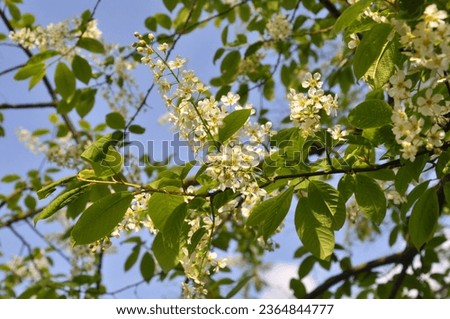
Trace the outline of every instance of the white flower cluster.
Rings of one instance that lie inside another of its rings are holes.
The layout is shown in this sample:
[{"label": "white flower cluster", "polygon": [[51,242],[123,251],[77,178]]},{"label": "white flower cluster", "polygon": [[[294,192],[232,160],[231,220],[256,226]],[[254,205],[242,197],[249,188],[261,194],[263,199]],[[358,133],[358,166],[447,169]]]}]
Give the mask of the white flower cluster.
[{"label": "white flower cluster", "polygon": [[266,27],[270,37],[272,40],[279,41],[283,40],[289,37],[292,33],[291,25],[286,16],[280,13],[275,15],[267,22],[267,23]]},{"label": "white flower cluster", "polygon": [[[44,27],[40,26],[36,26],[35,28],[24,28],[10,32],[9,37],[11,40],[30,50],[36,48],[42,51],[53,49],[62,53],[67,53],[71,47],[70,43],[76,41],[81,34],[78,32],[70,32],[81,25],[81,21],[78,17],[73,19],[64,21],[56,24],[52,23]],[[98,39],[101,37],[102,32],[98,29],[96,20],[92,20],[87,24],[85,32],[81,36]]]},{"label": "white flower cluster", "polygon": [[106,83],[100,87],[100,91],[101,95],[108,104],[111,110],[115,112],[119,112],[124,118],[127,118],[127,114],[130,109],[130,106],[139,106],[143,99],[143,95],[139,91],[137,82],[131,73],[137,66],[138,62],[126,57],[126,52],[123,52],[122,48],[116,45],[104,44],[107,53],[105,57],[114,56],[113,62],[107,58],[106,61],[103,56],[91,55],[90,59],[93,63],[93,68],[97,67],[103,70],[103,73],[108,74]]},{"label": "white flower cluster", "polygon": [[403,204],[401,203],[406,203],[407,201],[406,197],[401,195],[401,194],[394,190],[388,190],[386,193],[386,199],[393,202],[393,204],[398,205]]},{"label": "white flower cluster", "polygon": [[[154,39],[153,35],[149,35],[149,45],[140,34],[135,34],[139,41],[135,44],[137,51],[144,54],[142,62],[150,66],[159,89],[164,98],[169,113],[167,119],[174,127],[182,139],[186,140],[195,152],[206,151],[205,163],[208,167],[206,171],[208,175],[219,182],[219,189],[229,188],[244,193],[250,187],[254,190],[254,180],[253,173],[261,158],[268,153],[264,145],[275,132],[271,128],[271,122],[262,125],[249,121],[229,139],[218,146],[219,131],[224,125],[223,119],[234,110],[249,109],[254,113],[253,107],[249,104],[242,106],[238,104],[240,96],[230,92],[218,101],[213,97],[204,97],[208,89],[198,78],[193,71],[182,69],[186,59],[179,57],[172,61],[166,61],[163,56],[167,49],[167,45],[161,43],[155,51],[152,44]],[[266,193],[261,190],[255,194],[262,195]],[[167,78],[172,78],[171,83]]]},{"label": "white flower cluster", "polygon": [[391,20],[396,32],[401,36],[400,41],[405,47],[404,54],[408,56],[410,61],[416,66],[423,67],[432,71],[432,76],[441,77],[437,80],[444,81],[444,72],[448,71],[450,60],[450,26],[446,21],[448,15],[446,11],[438,9],[435,3],[426,7],[419,23],[415,25],[413,30],[405,21]]},{"label": "white flower cluster", "polygon": [[70,133],[63,137],[54,138],[45,142],[41,142],[40,138],[34,135],[29,131],[23,128],[19,128],[16,133],[20,141],[31,151],[36,154],[44,153],[47,159],[61,167],[70,168],[68,169],[78,168],[83,164],[80,156],[86,146],[82,141],[79,145],[74,141]]},{"label": "white flower cluster", "polygon": [[187,247],[183,247],[180,252],[180,263],[183,267],[186,277],[190,279],[190,283],[186,282],[182,284],[183,294],[185,298],[195,298],[204,297],[207,293],[205,286],[207,278],[221,269],[226,267],[228,259],[224,258],[219,259],[217,253],[210,251],[209,249],[211,237],[216,227],[222,223],[221,219],[217,216],[214,221],[209,217],[200,212],[190,210],[189,213],[188,223],[190,227],[187,240],[188,245],[192,244],[193,237],[196,232],[202,228],[206,230],[204,234],[200,240],[192,253],[190,253]]},{"label": "white flower cluster", "polygon": [[302,133],[305,137],[313,134],[320,129],[321,111],[328,115],[335,115],[338,107],[337,99],[338,99],[337,95],[325,94],[324,90],[320,88],[324,82],[320,81],[322,75],[319,73],[312,74],[307,72],[302,82],[302,87],[308,90],[307,94],[301,93],[297,93],[294,89],[290,89],[287,97],[289,101],[290,113],[290,117],[294,124],[300,128]]},{"label": "white flower cluster", "polygon": [[40,280],[43,278],[42,274],[49,271],[50,264],[45,251],[41,249],[33,254],[30,258],[24,258],[20,256],[13,256],[11,260],[5,265],[9,270],[22,280],[30,280],[35,282]]},{"label": "white flower cluster", "polygon": [[[141,193],[135,195],[130,205],[125,214],[123,219],[115,228],[111,234],[111,236],[118,238],[122,232],[137,232],[144,228],[148,229],[152,234],[156,234],[157,230],[155,228],[153,223],[147,214],[143,214],[147,209],[147,204],[149,199],[151,195],[148,193]],[[141,220],[143,215],[146,216],[145,220]]]},{"label": "white flower cluster", "polygon": [[[255,112],[251,104],[239,105],[239,95],[230,92],[218,101],[208,93],[208,87],[203,84],[192,70],[184,70],[185,59],[179,56],[169,61],[166,54],[168,48],[167,44],[154,45],[154,36],[150,34],[147,39],[136,32],[138,42],[134,44],[137,51],[143,54],[141,61],[149,66],[169,112],[166,119],[190,146],[197,156],[202,155],[202,162],[206,167],[206,173],[220,190],[231,189],[240,194],[239,199],[230,201],[216,213],[220,214],[225,211],[233,212],[232,217],[239,212],[245,218],[254,206],[262,200],[267,194],[265,190],[260,188],[256,179],[259,172],[258,166],[263,158],[271,153],[268,144],[271,135],[275,133],[270,122],[263,124],[247,120],[240,129],[225,140],[220,141],[220,131],[225,125],[224,119],[233,112],[248,108],[250,115]],[[217,259],[217,255],[209,250],[211,237],[214,230],[214,225],[220,224],[220,218],[215,215],[215,221],[196,212],[191,212],[184,221],[191,226],[187,242],[188,246],[192,236],[198,229],[203,228],[207,230],[192,253],[186,246],[181,248],[179,259],[186,276],[191,281],[182,285],[186,297],[203,296],[207,293],[205,286],[208,275],[226,266],[225,260]]]},{"label": "white flower cluster", "polygon": [[[419,22],[413,30],[403,21],[393,21],[394,27],[401,38],[401,42],[407,49],[404,54],[409,57],[406,72],[400,69],[390,78],[387,91],[394,101],[394,109],[392,117],[393,125],[393,131],[396,141],[401,146],[402,158],[414,161],[419,150],[423,145],[428,150],[439,151],[445,140],[445,133],[442,128],[448,121],[445,115],[450,112],[450,101],[444,101],[444,96],[438,92],[438,84],[448,80],[448,75],[450,48],[450,25],[446,23],[447,13],[439,9],[433,4],[427,7]],[[420,87],[415,88],[410,76],[421,69],[428,72],[427,78],[419,83]]]}]

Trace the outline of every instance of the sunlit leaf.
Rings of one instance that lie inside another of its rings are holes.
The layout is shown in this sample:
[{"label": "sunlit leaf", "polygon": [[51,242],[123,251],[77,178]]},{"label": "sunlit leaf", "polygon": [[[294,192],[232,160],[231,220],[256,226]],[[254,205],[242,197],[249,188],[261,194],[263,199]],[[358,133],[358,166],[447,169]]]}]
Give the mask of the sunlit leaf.
[{"label": "sunlit leaf", "polygon": [[320,212],[316,212],[312,210],[310,205],[311,201],[307,198],[301,197],[298,202],[295,214],[295,224],[298,236],[307,250],[311,252],[316,257],[323,260],[329,259],[334,249],[335,241],[334,232],[332,226],[332,222],[329,216]]},{"label": "sunlit leaf", "polygon": [[336,34],[343,30],[354,22],[359,16],[372,2],[373,1],[367,0],[362,0],[355,3],[345,10],[343,12],[339,17],[336,22],[334,28],[332,32]]},{"label": "sunlit leaf", "polygon": [[385,197],[384,192],[379,185],[375,180],[367,176],[358,173],[355,177],[355,197],[358,205],[362,212],[373,222],[378,225],[382,222],[385,216],[387,206]]},{"label": "sunlit leaf", "polygon": [[385,125],[391,123],[392,109],[387,103],[382,100],[373,99],[371,100],[367,100],[361,103],[351,110],[349,114],[349,122],[354,126],[362,129],[367,128],[371,128],[380,127]]},{"label": "sunlit leaf", "polygon": [[225,142],[237,132],[247,121],[251,113],[251,109],[243,109],[239,110],[236,110],[226,116],[223,120],[223,126],[219,130],[219,134],[218,138],[221,143]]},{"label": "sunlit leaf", "polygon": [[411,236],[411,241],[418,250],[421,249],[422,245],[431,239],[436,229],[439,216],[439,206],[437,194],[435,188],[429,188],[420,197],[413,208],[409,222],[409,232]]},{"label": "sunlit leaf", "polygon": [[250,214],[249,218],[247,220],[246,225],[256,227],[260,229],[261,233],[265,239],[268,239],[276,230],[284,220],[288,212],[290,207],[293,194],[293,188],[289,188],[284,192],[277,196],[262,202],[254,208]]},{"label": "sunlit leaf", "polygon": [[59,62],[56,68],[54,78],[57,92],[61,95],[64,99],[69,100],[71,96],[75,93],[76,84],[75,77],[73,73],[65,63]]},{"label": "sunlit leaf", "polygon": [[374,62],[378,59],[385,48],[387,44],[387,39],[389,34],[392,30],[392,26],[388,24],[377,24],[369,31],[365,33],[361,41],[356,50],[353,62],[353,66],[355,75],[358,80],[363,76],[364,76]]},{"label": "sunlit leaf", "polygon": [[117,224],[121,221],[133,198],[133,194],[130,192],[119,192],[117,193],[113,193],[95,202],[90,206],[86,210],[80,217],[73,229],[71,234],[74,245],[78,245],[89,244],[109,235]]},{"label": "sunlit leaf", "polygon": [[80,196],[89,186],[89,184],[85,184],[78,187],[69,190],[64,192],[59,195],[39,213],[34,219],[35,225],[39,220],[48,218],[57,212],[62,208],[66,206]]},{"label": "sunlit leaf", "polygon": [[78,41],[77,46],[79,47],[87,50],[94,53],[101,53],[99,54],[105,53],[105,49],[103,45],[99,40],[92,38],[87,37],[83,37]]}]

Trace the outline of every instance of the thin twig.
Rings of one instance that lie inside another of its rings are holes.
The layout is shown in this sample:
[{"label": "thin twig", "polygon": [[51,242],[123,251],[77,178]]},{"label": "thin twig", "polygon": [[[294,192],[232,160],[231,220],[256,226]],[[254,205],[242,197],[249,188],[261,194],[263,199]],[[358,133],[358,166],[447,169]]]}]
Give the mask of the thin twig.
[{"label": "thin twig", "polygon": [[20,64],[22,65],[18,65],[4,70],[0,72],[0,76],[2,76],[14,71],[15,71],[23,67],[26,64]]},{"label": "thin twig", "polygon": [[319,0],[320,3],[328,10],[331,15],[337,19],[341,14],[340,12],[332,2],[328,0]]},{"label": "thin twig", "polygon": [[28,219],[24,219],[25,222],[34,233],[39,237],[46,242],[48,246],[56,252],[61,257],[67,262],[70,264],[71,264],[70,258],[65,255],[59,248],[54,245],[39,231],[38,231],[36,227],[34,227]]},{"label": "thin twig", "polygon": [[24,109],[43,108],[55,108],[56,104],[53,102],[40,102],[36,103],[30,103],[18,104],[14,104],[4,103],[0,104],[0,109]]},{"label": "thin twig", "polygon": [[9,227],[14,224],[21,221],[25,220],[38,214],[44,209],[42,208],[41,208],[34,210],[30,211],[25,214],[21,215],[17,215],[5,221],[0,221],[0,228],[7,227]]},{"label": "thin twig", "polygon": [[418,252],[414,247],[407,246],[403,252],[393,254],[388,256],[375,259],[366,263],[361,264],[345,271],[337,275],[333,276],[328,279],[322,284],[317,287],[312,291],[301,298],[310,299],[317,298],[327,291],[333,286],[352,277],[354,277],[359,274],[372,271],[372,269],[391,264],[397,264],[414,257]]},{"label": "thin twig", "polygon": [[[12,225],[9,225],[8,227],[11,231],[22,243],[26,248],[28,250],[29,254],[30,257],[33,255],[33,250],[31,246],[20,233],[16,230],[14,228]],[[33,264],[35,268],[39,273],[42,276],[41,270],[40,269],[36,263],[34,258],[30,258],[31,264]]]}]

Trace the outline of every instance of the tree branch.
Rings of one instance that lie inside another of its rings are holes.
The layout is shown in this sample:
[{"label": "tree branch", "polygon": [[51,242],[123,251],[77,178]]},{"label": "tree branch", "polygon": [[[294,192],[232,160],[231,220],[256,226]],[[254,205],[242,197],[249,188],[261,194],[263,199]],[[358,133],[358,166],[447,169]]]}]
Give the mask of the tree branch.
[{"label": "tree branch", "polygon": [[0,221],[0,228],[7,227],[9,227],[14,224],[21,221],[25,220],[38,214],[43,210],[43,208],[39,208],[28,212],[22,215],[16,215],[5,221]]},{"label": "tree branch", "polygon": [[45,241],[50,248],[51,248],[70,265],[71,263],[71,261],[69,257],[65,255],[61,249],[57,247],[47,238],[40,232],[38,231],[36,227],[34,227],[32,223],[27,219],[24,220],[24,221],[31,230],[32,231],[39,237],[44,241]]},{"label": "tree branch", "polygon": [[317,287],[312,291],[304,296],[302,298],[309,299],[317,298],[319,297],[333,286],[338,283],[342,281],[346,280],[359,274],[371,271],[372,269],[391,264],[402,264],[408,261],[413,258],[419,252],[413,247],[407,246],[404,251],[400,253],[396,253],[388,256],[379,258],[359,265],[351,268],[335,276],[329,278],[322,284]]},{"label": "tree branch", "polygon": [[[277,180],[283,179],[304,178],[329,175],[340,174],[356,173],[371,172],[377,171],[383,169],[389,169],[403,166],[401,159],[397,159],[382,164],[372,165],[367,167],[346,169],[334,169],[326,170],[311,172],[298,173],[294,174],[282,175],[278,175],[273,178],[269,181],[259,186],[261,187],[265,187]],[[427,154],[431,155],[435,153],[432,151],[424,150],[417,153],[416,157]],[[444,151],[450,147],[450,143],[445,143],[440,149]]]},{"label": "tree branch", "polygon": [[[26,248],[28,251],[30,257],[33,255],[33,250],[31,246],[20,233],[16,230],[14,228],[12,225],[9,225],[8,227],[11,231],[22,243]],[[33,265],[42,277],[42,272],[41,270],[36,263],[34,258],[30,258],[30,260]]]},{"label": "tree branch", "polygon": [[403,263],[402,264],[402,269],[400,273],[395,281],[393,285],[393,287],[389,295],[389,299],[394,299],[396,296],[401,287],[404,280],[405,279],[407,270],[411,264],[413,259],[415,255],[412,255],[411,258]]},{"label": "tree branch", "polygon": [[32,103],[18,104],[14,104],[4,103],[0,104],[0,109],[24,109],[43,108],[55,108],[56,106],[57,105],[53,102],[41,102],[39,103]]},{"label": "tree branch", "polygon": [[331,15],[337,19],[341,14],[341,13],[331,1],[327,0],[319,0],[320,3],[328,10]]}]

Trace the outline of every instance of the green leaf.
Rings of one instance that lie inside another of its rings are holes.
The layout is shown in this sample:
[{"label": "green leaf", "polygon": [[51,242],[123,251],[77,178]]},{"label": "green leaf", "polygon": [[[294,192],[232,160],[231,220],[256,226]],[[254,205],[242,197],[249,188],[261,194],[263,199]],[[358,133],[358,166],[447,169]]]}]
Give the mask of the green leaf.
[{"label": "green leaf", "polygon": [[90,195],[93,188],[92,186],[88,191],[87,191],[82,194],[68,205],[67,204],[66,215],[67,217],[72,219],[73,220],[76,218],[84,211],[89,200]]},{"label": "green leaf", "polygon": [[102,43],[96,39],[87,37],[82,37],[77,43],[78,47],[82,48],[94,53],[98,53],[102,54],[106,52],[104,47]]},{"label": "green leaf", "polygon": [[[330,185],[324,182],[318,181],[311,181],[308,186],[308,195],[310,206],[310,208],[314,211],[327,216],[331,222],[330,227],[332,224],[334,229],[340,229],[345,222],[346,214],[345,202],[340,199],[340,195],[338,191]],[[325,223],[325,220],[322,222]]]},{"label": "green leaf", "polygon": [[264,42],[260,41],[257,41],[249,46],[246,50],[244,56],[246,58],[254,54],[255,53],[263,46]]},{"label": "green leaf", "polygon": [[332,32],[335,35],[343,30],[352,24],[359,16],[372,2],[373,1],[367,0],[362,0],[358,2],[347,8],[339,17],[336,22]]},{"label": "green leaf", "polygon": [[247,121],[251,113],[251,109],[243,109],[234,111],[226,116],[223,120],[223,127],[219,128],[218,137],[219,142],[223,143],[235,134]]},{"label": "green leaf", "polygon": [[316,257],[323,260],[326,260],[330,258],[335,245],[335,239],[330,220],[328,217],[320,212],[316,212],[310,207],[311,199],[303,197],[299,199],[296,209],[295,216],[295,224],[297,233],[305,248],[309,251]]},{"label": "green leaf", "polygon": [[90,163],[99,163],[104,159],[110,145],[114,145],[117,141],[113,139],[113,134],[108,134],[101,137],[93,143],[81,154],[81,158],[86,161]]},{"label": "green leaf", "polygon": [[155,32],[157,29],[157,22],[155,18],[152,16],[150,16],[146,18],[144,22],[145,27],[149,29],[150,30]]},{"label": "green leaf", "polygon": [[338,190],[341,197],[344,201],[345,202],[353,195],[355,187],[355,181],[353,176],[349,174],[345,174],[340,180],[338,184]]},{"label": "green leaf", "polygon": [[160,193],[154,193],[150,198],[148,202],[148,206],[147,211],[151,218],[156,228],[161,231],[163,230],[166,222],[171,213],[175,210],[175,208],[184,203],[184,199],[182,196]]},{"label": "green leaf", "polygon": [[397,191],[401,194],[403,194],[407,191],[408,187],[412,181],[419,181],[419,178],[426,164],[429,159],[429,155],[425,154],[417,157],[413,162],[409,161],[405,161],[405,164],[401,167],[399,169],[396,175],[394,183]]},{"label": "green leaf", "polygon": [[27,195],[24,200],[24,202],[27,208],[31,210],[34,210],[36,208],[36,204],[37,204],[36,200],[33,196],[29,195]]},{"label": "green leaf", "polygon": [[223,48],[218,48],[215,53],[213,57],[213,63],[214,65],[216,61],[222,56],[225,51],[225,49]]},{"label": "green leaf", "polygon": [[349,122],[354,126],[361,129],[370,128],[380,127],[391,123],[392,108],[385,102],[383,100],[371,99],[372,100],[367,100],[361,103],[351,110],[348,117]]},{"label": "green leaf", "polygon": [[46,73],[46,69],[44,68],[38,73],[33,75],[30,79],[29,85],[28,88],[30,90],[35,86],[45,77]]},{"label": "green leaf", "polygon": [[226,46],[228,42],[228,28],[229,30],[228,24],[222,31],[221,36],[221,40],[223,45]]},{"label": "green leaf", "polygon": [[19,21],[21,17],[21,13],[19,8],[14,4],[12,2],[6,1],[10,3],[7,3],[8,9],[11,15],[14,20]]},{"label": "green leaf", "polygon": [[450,183],[448,182],[444,184],[443,189],[446,201],[448,207],[450,207]]},{"label": "green leaf", "polygon": [[94,170],[97,177],[107,177],[116,175],[120,173],[124,162],[123,156],[112,146],[109,146],[107,152],[104,157],[100,163],[95,162],[91,164]]},{"label": "green leaf", "polygon": [[18,81],[24,80],[34,76],[42,73],[43,71],[45,74],[45,63],[40,63],[26,64],[26,65],[19,69],[17,73],[14,75],[14,79]]},{"label": "green leaf", "polygon": [[152,250],[156,259],[162,270],[166,273],[176,266],[178,262],[178,257],[179,251],[178,247],[169,247],[163,239],[162,233],[158,233],[154,239],[152,246]]},{"label": "green leaf", "polygon": [[155,272],[155,268],[156,268],[155,262],[152,256],[149,252],[145,252],[141,260],[140,267],[140,271],[143,278],[146,282],[149,282],[153,276]]},{"label": "green leaf", "polygon": [[240,52],[238,51],[230,51],[224,58],[221,63],[221,67],[220,67],[222,74],[222,79],[227,83],[231,81],[236,77],[238,70],[241,58]]},{"label": "green leaf", "polygon": [[90,65],[87,60],[83,58],[78,55],[75,55],[72,61],[72,69],[75,76],[78,79],[82,82],[86,84],[88,84],[92,76],[92,69]]},{"label": "green leaf", "polygon": [[76,175],[72,175],[74,176],[70,176],[62,178],[43,187],[39,190],[37,192],[38,198],[41,199],[45,198],[55,191],[57,186],[68,183],[76,178]]},{"label": "green leaf", "polygon": [[405,215],[417,200],[427,189],[430,182],[431,181],[426,181],[422,183],[421,183],[412,189],[406,197],[407,201],[407,202],[402,204],[401,207],[401,212],[404,216]]},{"label": "green leaf", "polygon": [[337,208],[339,196],[339,192],[327,183],[320,181],[310,181],[308,188],[308,196],[311,210],[325,214],[332,218],[335,215]]},{"label": "green leaf", "polygon": [[364,214],[373,222],[378,225],[382,222],[385,216],[387,206],[385,196],[383,191],[379,185],[374,179],[367,176],[358,173],[355,177],[355,195],[356,201],[359,207]]},{"label": "green leaf", "polygon": [[130,125],[128,129],[131,133],[137,134],[141,134],[145,133],[145,128],[139,125],[133,124],[134,125]]},{"label": "green leaf", "polygon": [[356,50],[353,63],[354,72],[357,79],[359,79],[366,74],[366,73],[372,65],[380,56],[387,42],[388,35],[392,31],[392,27],[388,24],[377,24],[369,31],[364,34],[362,39]]},{"label": "green leaf", "polygon": [[437,226],[439,215],[439,206],[437,193],[435,188],[430,188],[420,197],[413,208],[409,222],[409,232],[411,237],[411,241],[418,250],[421,249],[422,245],[427,242],[432,238]]},{"label": "green leaf", "polygon": [[114,129],[119,129],[117,130],[124,129],[126,125],[126,124],[125,120],[122,115],[118,112],[112,112],[106,115],[106,124],[110,127]]},{"label": "green leaf", "polygon": [[8,174],[2,177],[1,182],[6,183],[14,182],[15,181],[20,180],[20,176],[16,174]]},{"label": "green leaf", "polygon": [[59,62],[56,68],[54,78],[55,83],[57,92],[66,100],[70,100],[70,99],[75,92],[76,86],[76,82],[75,77],[73,73],[65,63]]},{"label": "green leaf", "polygon": [[53,57],[57,55],[59,55],[58,51],[52,50],[45,50],[47,51],[40,52],[34,55],[28,60],[27,64],[31,65],[32,64],[36,64],[44,61]]},{"label": "green leaf", "polygon": [[170,29],[172,24],[171,18],[167,15],[162,13],[158,13],[154,15],[154,16],[158,24],[162,26],[162,27],[166,29]]},{"label": "green leaf", "polygon": [[80,217],[72,230],[71,234],[74,245],[78,245],[89,244],[109,235],[117,224],[122,221],[124,215],[129,206],[133,196],[132,192],[117,192],[109,195],[93,203],[86,210]]},{"label": "green leaf", "polygon": [[174,249],[179,249],[179,245],[183,238],[182,234],[182,230],[187,212],[187,203],[183,203],[178,206],[171,212],[169,213],[165,223],[162,232],[164,241],[167,246]]},{"label": "green leaf", "polygon": [[166,8],[167,8],[171,13],[176,6],[177,6],[178,2],[179,1],[169,0],[163,0],[163,2]]},{"label": "green leaf", "polygon": [[64,192],[59,195],[39,213],[34,219],[35,225],[39,220],[48,218],[80,196],[84,192],[85,192],[89,184],[85,184],[78,187]]},{"label": "green leaf", "polygon": [[124,265],[124,271],[126,272],[131,269],[136,262],[139,256],[141,245],[137,244],[139,245],[134,246],[131,253],[127,258]]},{"label": "green leaf", "polygon": [[399,19],[404,20],[409,20],[416,19],[421,16],[424,10],[424,0],[399,0],[398,2],[399,14]]},{"label": "green leaf", "polygon": [[89,88],[85,88],[79,91],[79,95],[75,97],[73,103],[76,103],[75,107],[77,112],[79,116],[83,118],[84,117],[91,111],[95,103],[95,98],[97,91],[96,89]]},{"label": "green leaf", "polygon": [[252,277],[253,279],[253,275],[247,275],[249,276],[245,276],[238,281],[238,282],[230,291],[225,297],[227,299],[229,299],[236,295],[250,280]]},{"label": "green leaf", "polygon": [[436,176],[440,179],[444,176],[445,176],[448,171],[448,168],[450,164],[450,151],[448,148],[446,151],[442,152],[439,156],[438,161],[435,168]]},{"label": "green leaf", "polygon": [[391,169],[380,169],[380,170],[362,173],[364,175],[366,175],[373,178],[377,180],[390,181],[394,180],[395,178],[395,172]]},{"label": "green leaf", "polygon": [[259,227],[261,233],[265,239],[268,239],[276,230],[285,218],[288,212],[290,207],[293,194],[293,188],[289,188],[284,192],[277,196],[262,202],[253,209],[246,223],[247,226]]},{"label": "green leaf", "polygon": [[372,88],[377,89],[382,88],[386,84],[393,73],[395,72],[397,64],[400,64],[401,57],[400,42],[397,35],[393,40],[387,43],[384,47],[379,57],[375,61],[365,74],[367,81],[371,84]]},{"label": "green leaf", "polygon": [[274,90],[275,92],[275,83],[273,79],[274,78],[270,78],[266,81],[265,82],[263,88],[263,93],[264,97],[268,100],[272,100],[273,99],[275,95]]}]

